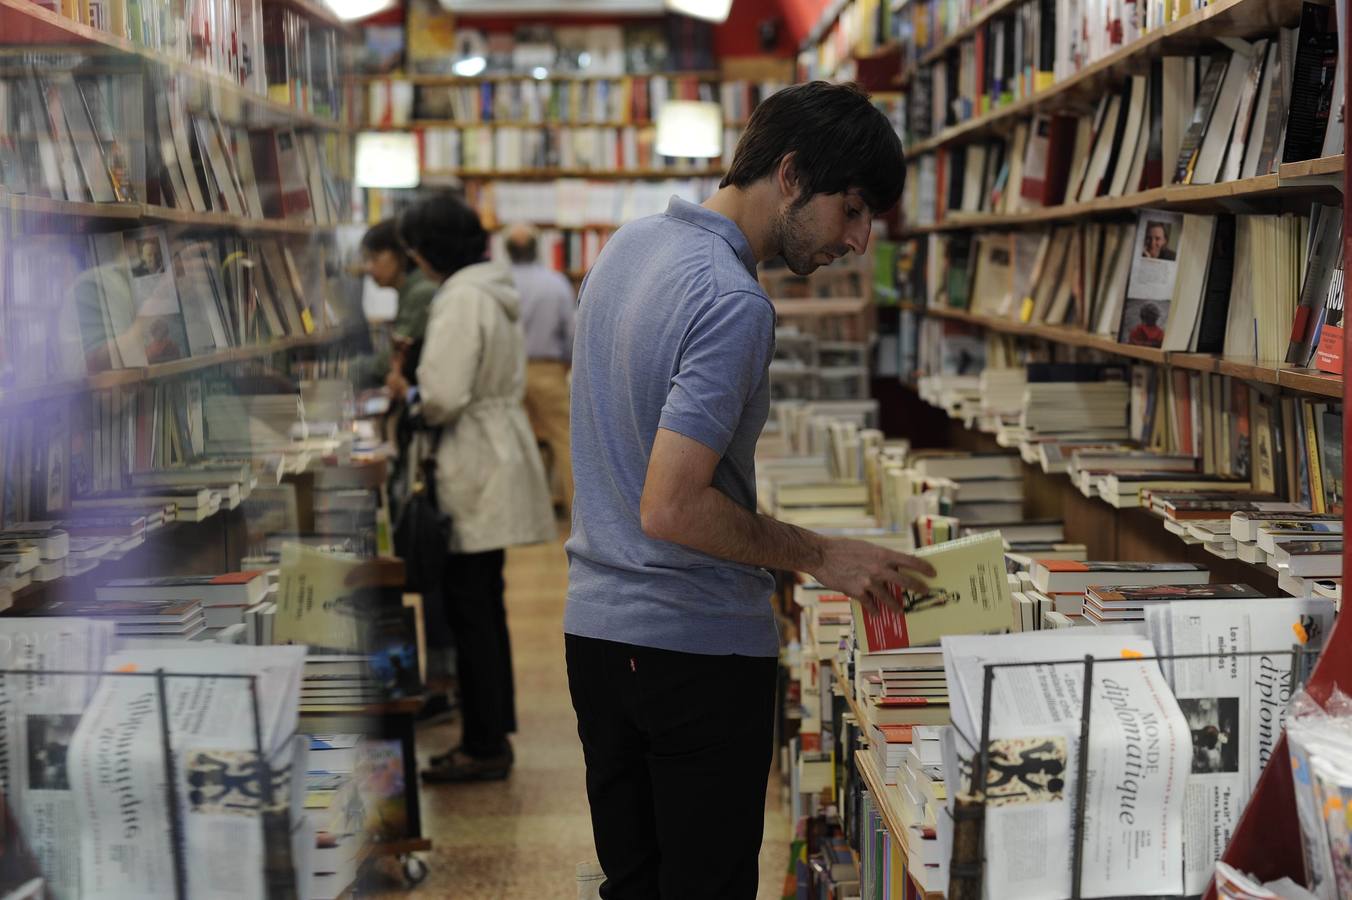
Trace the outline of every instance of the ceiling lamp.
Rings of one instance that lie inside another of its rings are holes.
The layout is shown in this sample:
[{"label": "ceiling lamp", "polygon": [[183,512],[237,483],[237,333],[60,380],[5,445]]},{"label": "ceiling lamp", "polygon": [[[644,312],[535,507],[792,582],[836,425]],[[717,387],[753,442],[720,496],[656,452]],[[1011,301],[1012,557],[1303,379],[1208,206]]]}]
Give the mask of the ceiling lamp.
[{"label": "ceiling lamp", "polygon": [[668,11],[715,23],[723,23],[728,17],[733,0],[665,0],[665,7]]}]

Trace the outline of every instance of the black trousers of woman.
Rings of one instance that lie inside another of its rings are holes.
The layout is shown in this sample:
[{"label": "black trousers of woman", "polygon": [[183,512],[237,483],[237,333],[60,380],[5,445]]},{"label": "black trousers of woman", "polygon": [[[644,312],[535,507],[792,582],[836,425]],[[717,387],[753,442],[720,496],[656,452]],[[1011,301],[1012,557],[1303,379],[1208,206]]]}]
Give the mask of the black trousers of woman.
[{"label": "black trousers of woman", "polygon": [[444,585],[447,618],[455,645],[463,722],[463,749],[468,756],[480,758],[499,756],[507,750],[507,734],[516,730],[513,674],[504,600],[505,586],[504,576],[505,552],[501,549],[477,553],[448,553]]}]

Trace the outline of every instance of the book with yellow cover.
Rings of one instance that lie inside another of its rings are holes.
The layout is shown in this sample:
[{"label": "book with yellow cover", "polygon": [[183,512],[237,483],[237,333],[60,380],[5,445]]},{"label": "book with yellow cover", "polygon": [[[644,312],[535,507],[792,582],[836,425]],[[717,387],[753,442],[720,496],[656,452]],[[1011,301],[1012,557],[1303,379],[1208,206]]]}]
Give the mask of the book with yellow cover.
[{"label": "book with yellow cover", "polygon": [[358,589],[348,584],[350,574],[363,564],[363,560],[351,555],[325,552],[294,543],[286,543],[282,548],[274,638],[275,643],[301,643],[337,650],[360,650],[362,632],[357,601]]},{"label": "book with yellow cover", "polygon": [[852,601],[856,630],[863,650],[871,652],[937,643],[942,635],[1003,632],[1013,628],[1013,606],[1004,563],[1003,540],[998,532],[989,532],[922,548],[913,554],[934,566],[936,576],[926,580],[929,589],[922,593],[893,591],[898,603],[878,612],[869,610],[856,600]]}]

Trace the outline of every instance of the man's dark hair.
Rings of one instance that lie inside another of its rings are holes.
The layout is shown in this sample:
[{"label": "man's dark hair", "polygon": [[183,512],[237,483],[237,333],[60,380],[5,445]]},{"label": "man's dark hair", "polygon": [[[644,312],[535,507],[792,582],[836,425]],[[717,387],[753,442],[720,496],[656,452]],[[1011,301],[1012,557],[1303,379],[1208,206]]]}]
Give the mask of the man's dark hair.
[{"label": "man's dark hair", "polygon": [[534,262],[537,258],[537,241],[534,235],[517,240],[509,237],[505,242],[506,249],[510,260],[514,263],[522,264]]},{"label": "man's dark hair", "polygon": [[732,163],[720,186],[745,188],[772,173],[786,154],[795,153],[794,164],[803,191],[797,203],[804,206],[813,195],[841,193],[857,188],[872,213],[881,213],[894,206],[901,194],[905,176],[904,156],[901,142],[887,118],[871,104],[867,94],[855,85],[815,81],[787,87],[769,96],[757,106],[737,146]]},{"label": "man's dark hair", "polygon": [[399,240],[397,221],[393,218],[384,220],[369,228],[363,237],[360,245],[363,252],[372,254],[387,251],[393,253],[401,259],[406,270],[411,269],[415,266],[414,262],[409,258]]},{"label": "man's dark hair", "polygon": [[403,246],[418,253],[434,271],[447,278],[466,266],[482,261],[486,250],[488,237],[476,212],[455,194],[443,192],[421,200],[401,213],[398,220],[398,236]]}]

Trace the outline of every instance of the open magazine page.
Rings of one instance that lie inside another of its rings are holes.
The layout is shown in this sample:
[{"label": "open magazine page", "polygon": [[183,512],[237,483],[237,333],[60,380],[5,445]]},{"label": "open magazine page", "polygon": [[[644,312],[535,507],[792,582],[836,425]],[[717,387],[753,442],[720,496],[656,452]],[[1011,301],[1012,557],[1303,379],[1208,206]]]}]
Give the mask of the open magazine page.
[{"label": "open magazine page", "polygon": [[[1203,892],[1241,814],[1282,733],[1286,709],[1293,695],[1292,647],[1303,634],[1308,648],[1319,648],[1333,623],[1333,602],[1316,598],[1276,598],[1253,600],[1179,601],[1152,611],[1147,623],[1173,655],[1217,654],[1199,659],[1179,659],[1169,666],[1174,693],[1188,723],[1193,750],[1186,791],[1185,850],[1188,894]],[[1254,651],[1272,651],[1260,656],[1231,656]]]},{"label": "open magazine page", "polygon": [[[50,895],[61,899],[82,897],[78,848],[69,838],[77,824],[68,766],[68,748],[83,711],[98,682],[97,676],[43,675],[0,675],[0,772],[4,793],[15,811],[19,827],[48,881]],[[0,670],[30,670],[101,671],[113,639],[113,624],[70,618],[33,619],[7,619],[0,634]]]},{"label": "open magazine page", "polygon": [[[1091,687],[1082,888],[1083,897],[1178,894],[1181,878],[1182,786],[1190,755],[1186,724],[1155,662],[1133,659],[1155,655],[1151,642],[1133,635],[1077,636],[1073,642],[1054,635],[946,636],[942,643],[957,727],[979,741],[984,668],[987,663],[1077,659],[1087,654],[1113,663],[1096,666]],[[1084,677],[1082,665],[1040,665],[997,670],[992,692],[990,769],[985,788],[986,897],[996,900],[1058,900],[1071,894],[1073,827]]]},{"label": "open magazine page", "polygon": [[[256,753],[254,715],[247,681],[241,679],[172,677],[165,681],[176,788],[186,846],[183,850],[189,897],[198,898],[263,897],[266,841],[262,814],[291,806],[290,775],[297,689],[305,652],[303,647],[223,647],[129,651],[109,657],[109,671],[186,673],[257,674],[264,748],[272,768],[272,804],[264,804],[269,788]],[[110,898],[173,896],[175,861],[164,840],[170,831],[157,683],[153,677],[103,677],[70,745],[70,770],[77,807],[81,871],[85,884],[100,884],[100,896]]]}]

